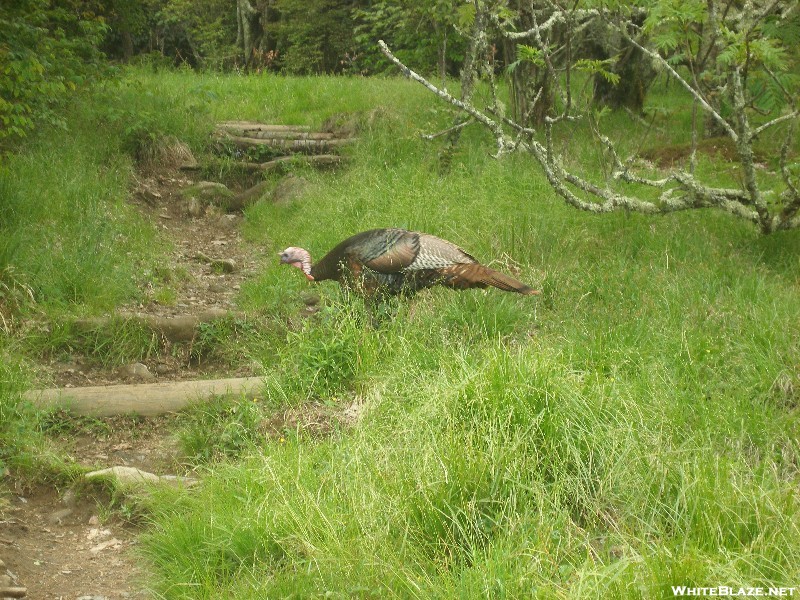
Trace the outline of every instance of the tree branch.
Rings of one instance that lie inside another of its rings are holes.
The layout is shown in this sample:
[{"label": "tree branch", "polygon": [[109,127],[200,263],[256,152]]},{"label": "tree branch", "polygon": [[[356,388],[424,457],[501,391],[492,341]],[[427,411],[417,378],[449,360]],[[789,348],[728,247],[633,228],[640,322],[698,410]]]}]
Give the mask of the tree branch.
[{"label": "tree branch", "polygon": [[[401,62],[383,41],[379,41],[380,50],[409,78],[421,84],[441,99],[469,115],[470,119],[438,134],[423,137],[432,139],[473,122],[478,122],[493,134],[497,148],[496,157],[515,151],[527,151],[539,165],[552,188],[566,203],[578,209],[597,214],[623,209],[646,214],[663,214],[690,209],[714,207],[759,226],[763,234],[800,226],[800,194],[787,165],[790,142],[800,110],[796,109],[754,128],[750,125],[747,90],[741,68],[734,65],[729,68],[726,94],[732,102],[733,121],[729,122],[714,109],[699,90],[677,72],[659,53],[645,47],[628,33],[626,28],[630,23],[618,26],[608,23],[629,43],[666,70],[693,98],[693,123],[696,123],[697,107],[709,114],[736,144],[743,181],[741,189],[707,186],[696,178],[693,157],[689,173],[678,168],[659,178],[647,177],[634,173],[635,154],[623,162],[613,142],[593,127],[594,132],[608,151],[613,167],[608,184],[613,180],[627,184],[642,185],[662,190],[656,200],[645,200],[591,181],[564,167],[563,157],[555,151],[553,128],[558,122],[578,118],[568,113],[570,103],[566,102],[565,112],[556,117],[544,116],[544,133],[522,125],[502,115],[496,105],[481,111],[474,106],[468,97],[460,100],[436,86]],[[782,149],[780,169],[787,188],[780,197],[785,200],[783,211],[778,215],[773,215],[763,193],[759,190],[752,143],[755,136],[788,121],[792,121],[791,129]],[[569,11],[557,7],[544,23],[538,24],[534,17],[534,28],[519,34],[503,33],[509,40],[532,36],[539,47],[550,75],[557,79],[551,52],[547,49],[542,32],[577,16],[589,19],[606,14],[596,11]],[[698,148],[693,124],[693,152]],[[509,127],[514,133],[514,138],[507,133]],[[490,15],[496,23],[498,16]]]},{"label": "tree branch", "polygon": [[733,128],[703,97],[698,91],[694,88],[659,54],[641,45],[632,37],[626,32],[624,27],[617,28],[624,38],[653,60],[657,62],[671,74],[678,82],[683,87],[696,99],[703,109],[711,115],[723,128],[731,139],[736,142],[739,136]]},{"label": "tree branch", "polygon": [[497,122],[491,119],[468,103],[462,102],[447,92],[438,88],[402,63],[391,51],[383,40],[379,40],[378,44],[381,50],[401,71],[407,77],[421,84],[439,97],[467,113],[490,130],[495,136],[498,148],[497,156],[514,151],[515,143],[505,133]]}]

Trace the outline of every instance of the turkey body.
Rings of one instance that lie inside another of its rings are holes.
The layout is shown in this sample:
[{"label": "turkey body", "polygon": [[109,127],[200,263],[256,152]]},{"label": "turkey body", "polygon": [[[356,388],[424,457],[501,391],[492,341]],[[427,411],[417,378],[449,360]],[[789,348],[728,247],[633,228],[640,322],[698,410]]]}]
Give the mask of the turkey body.
[{"label": "turkey body", "polygon": [[393,228],[364,231],[342,241],[317,262],[313,264],[307,251],[301,248],[287,248],[281,255],[281,262],[293,265],[304,271],[309,279],[316,281],[335,280],[344,285],[357,287],[369,294],[400,295],[410,296],[422,289],[437,285],[458,289],[495,287],[502,290],[528,295],[540,293],[512,277],[480,264],[475,258],[451,242],[429,234]]}]

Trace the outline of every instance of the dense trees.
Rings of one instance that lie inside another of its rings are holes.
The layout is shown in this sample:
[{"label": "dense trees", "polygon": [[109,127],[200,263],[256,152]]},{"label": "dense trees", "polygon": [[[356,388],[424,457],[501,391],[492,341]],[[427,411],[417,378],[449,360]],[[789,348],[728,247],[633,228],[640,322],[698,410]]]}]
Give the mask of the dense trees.
[{"label": "dense trees", "polygon": [[[554,191],[573,207],[596,213],[625,210],[656,214],[713,206],[756,224],[763,234],[800,226],[800,179],[797,162],[789,159],[796,146],[794,135],[800,118],[800,78],[796,75],[800,58],[796,43],[800,38],[799,2],[756,0],[739,5],[729,2],[681,0],[654,0],[635,5],[606,6],[576,3],[564,8],[553,2],[531,5],[525,16],[530,28],[516,32],[514,19],[502,21],[495,2],[475,0],[476,22],[485,24],[472,30],[473,40],[495,35],[518,41],[516,67],[527,65],[530,71],[521,90],[513,80],[512,93],[526,100],[527,108],[508,116],[494,91],[494,77],[488,77],[494,103],[485,109],[463,97],[459,100],[413,71],[381,43],[382,49],[405,73],[488,129],[495,138],[498,156],[520,150],[528,152],[544,172]],[[612,95],[586,93],[587,74],[618,86],[635,97],[634,108],[643,102],[650,70],[660,71],[678,84],[693,106],[690,157],[666,171],[655,171],[628,148],[622,153],[626,143],[602,132],[599,122],[598,99],[619,106]],[[587,124],[589,132],[606,151],[605,177],[587,176],[554,143],[558,130],[580,121]],[[717,183],[713,174],[697,172],[696,154],[699,135],[723,135],[733,147],[739,175],[735,185]],[[602,27],[619,50],[620,60],[596,59],[584,33],[593,27]],[[756,162],[755,143],[768,136],[776,141],[768,146],[768,165]],[[697,120],[698,112],[705,117],[705,128]]]},{"label": "dense trees", "polygon": [[79,88],[102,72],[105,67],[98,46],[108,29],[92,5],[70,0],[51,2],[44,0],[18,0],[0,4],[0,147],[22,136],[39,121],[59,122],[56,109],[72,90]]},{"label": "dense trees", "polygon": [[[743,3],[714,0],[643,0],[633,3],[582,1],[563,6],[556,0],[243,0],[140,0],[17,0],[0,8],[0,132],[0,140],[22,135],[38,118],[55,119],[52,109],[70,91],[104,72],[100,49],[113,59],[187,65],[197,68],[312,74],[317,73],[372,74],[391,71],[393,62],[444,81],[446,76],[461,76],[461,99],[457,106],[494,132],[500,154],[515,148],[529,149],[544,167],[555,189],[572,205],[597,212],[618,208],[656,212],[715,205],[754,222],[764,233],[800,225],[800,200],[795,163],[791,162],[800,98],[800,9],[798,0],[753,0]],[[604,108],[625,108],[635,115],[644,113],[649,85],[660,75],[678,83],[694,105],[691,160],[666,177],[635,175],[635,157],[623,158],[610,138],[601,134],[596,124]],[[556,128],[583,118],[606,148],[613,180],[661,189],[657,202],[612,191],[609,182],[589,182],[561,168],[550,139]],[[695,151],[698,137],[725,135],[735,147],[742,173],[741,189],[710,187],[695,179]],[[752,145],[764,135],[778,135],[771,166],[780,176],[783,187],[761,190]],[[470,104],[479,79],[492,91],[491,106],[485,109]],[[453,147],[465,117],[458,116],[448,140]],[[503,101],[498,81],[506,80],[509,96]],[[378,39],[387,41],[386,52],[379,52]],[[444,82],[436,92],[447,96]]]}]

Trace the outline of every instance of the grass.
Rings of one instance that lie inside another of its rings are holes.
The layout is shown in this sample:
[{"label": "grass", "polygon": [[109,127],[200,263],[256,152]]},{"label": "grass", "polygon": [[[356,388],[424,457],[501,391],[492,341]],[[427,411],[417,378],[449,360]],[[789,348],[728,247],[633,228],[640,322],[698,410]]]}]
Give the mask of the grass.
[{"label": "grass", "polygon": [[[400,80],[211,76],[131,71],[113,94],[93,98],[97,110],[128,115],[110,124],[145,123],[103,159],[124,187],[130,151],[154,130],[186,139],[199,154],[214,120],[244,119],[317,125],[335,113],[382,108],[351,152],[350,167],[334,173],[304,172],[316,192],[288,206],[257,204],[246,213],[245,233],[267,256],[289,245],[302,245],[318,257],[345,236],[370,227],[403,226],[442,235],[543,290],[535,300],[496,292],[432,290],[389,308],[392,315],[377,326],[360,301],[345,297],[334,285],[319,285],[323,309],[311,318],[301,317],[306,280],[272,262],[240,291],[240,305],[257,319],[207,329],[203,351],[262,363],[265,371],[265,402],[214,403],[187,416],[179,435],[186,453],[204,474],[202,485],[191,490],[164,490],[149,501],[150,522],[140,546],[157,597],[173,599],[294,597],[523,598],[672,598],[671,586],[791,586],[800,580],[800,506],[798,502],[800,350],[799,312],[800,236],[794,231],[761,238],[748,224],[707,209],[657,218],[631,214],[588,215],[563,206],[525,156],[491,160],[485,134],[469,127],[449,173],[440,173],[436,147],[415,134],[447,126],[452,116],[422,90]],[[271,413],[312,401],[340,407],[355,400],[363,407],[358,424],[320,437],[299,432],[279,439],[259,432]],[[133,279],[95,296],[85,291],[65,294],[46,272],[12,261],[20,281],[61,311],[93,312],[138,293]],[[8,411],[28,382],[25,369],[4,367],[0,409]],[[119,199],[106,200],[118,226],[138,224]],[[119,253],[108,255],[113,269],[130,269],[136,262]],[[575,156],[593,156],[577,131]],[[34,415],[13,417],[35,434]],[[19,357],[19,346],[10,339],[6,355]],[[66,245],[76,242],[68,226],[62,230]],[[736,175],[717,165],[719,180]],[[22,184],[5,174],[7,190]],[[669,134],[669,115],[656,124]],[[117,235],[109,227],[93,236]]]}]

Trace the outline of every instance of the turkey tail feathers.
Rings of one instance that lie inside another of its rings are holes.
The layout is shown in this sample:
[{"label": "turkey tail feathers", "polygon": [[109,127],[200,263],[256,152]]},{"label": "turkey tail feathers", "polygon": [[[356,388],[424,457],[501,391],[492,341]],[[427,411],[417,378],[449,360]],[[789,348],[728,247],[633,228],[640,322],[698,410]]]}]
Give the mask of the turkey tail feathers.
[{"label": "turkey tail feathers", "polygon": [[536,290],[514,278],[505,274],[486,267],[482,267],[485,274],[481,279],[482,282],[505,291],[516,292],[525,295],[537,295],[541,292]]},{"label": "turkey tail feathers", "polygon": [[475,287],[484,288],[488,286],[492,286],[504,291],[514,292],[526,295],[537,295],[541,292],[534,289],[512,277],[477,263],[457,264],[439,271],[443,277],[442,284],[457,289],[463,289]]}]

